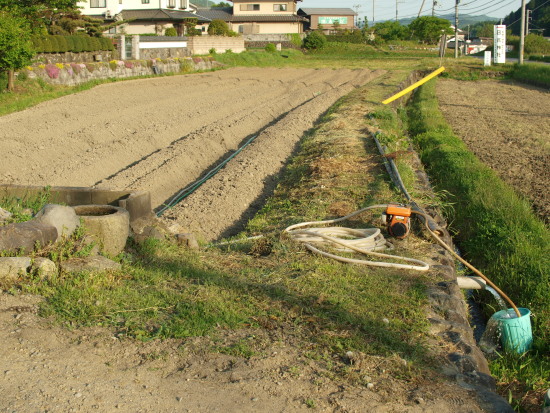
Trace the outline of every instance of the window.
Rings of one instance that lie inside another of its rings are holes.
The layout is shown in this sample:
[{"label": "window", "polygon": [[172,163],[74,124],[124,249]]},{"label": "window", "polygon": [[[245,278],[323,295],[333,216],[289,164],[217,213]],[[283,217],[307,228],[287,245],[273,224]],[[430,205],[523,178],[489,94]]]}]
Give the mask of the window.
[{"label": "window", "polygon": [[141,0],[141,3],[144,4],[150,4],[150,0]]},{"label": "window", "polygon": [[287,4],[274,4],[274,11],[287,11]]},{"label": "window", "polygon": [[175,8],[176,6],[176,0],[168,0],[168,2],[167,7],[170,8]]},{"label": "window", "polygon": [[106,0],[90,0],[90,7],[93,8],[106,8]]},{"label": "window", "polygon": [[241,5],[240,6],[240,10],[243,11],[259,11],[260,9],[260,4],[243,4]]}]

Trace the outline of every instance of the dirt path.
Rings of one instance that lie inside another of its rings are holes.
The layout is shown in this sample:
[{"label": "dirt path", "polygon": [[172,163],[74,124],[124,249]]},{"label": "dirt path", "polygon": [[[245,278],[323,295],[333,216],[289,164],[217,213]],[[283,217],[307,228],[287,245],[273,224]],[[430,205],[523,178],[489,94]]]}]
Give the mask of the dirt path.
[{"label": "dirt path", "polygon": [[437,92],[441,110],[454,131],[481,160],[498,173],[500,177],[533,203],[534,208],[538,215],[548,223],[550,222],[550,176],[547,169],[550,164],[550,93],[544,90],[528,86],[499,81],[490,81],[464,82],[452,80],[443,80],[438,82]]}]

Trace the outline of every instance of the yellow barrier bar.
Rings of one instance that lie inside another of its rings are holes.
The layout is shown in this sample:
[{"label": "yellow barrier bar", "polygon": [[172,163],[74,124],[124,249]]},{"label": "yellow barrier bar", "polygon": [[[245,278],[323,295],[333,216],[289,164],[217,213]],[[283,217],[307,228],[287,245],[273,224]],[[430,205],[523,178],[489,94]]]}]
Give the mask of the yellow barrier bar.
[{"label": "yellow barrier bar", "polygon": [[408,93],[430,80],[444,71],[445,69],[444,67],[440,67],[440,68],[430,74],[424,78],[398,93],[387,99],[382,102],[384,104],[388,104]]}]

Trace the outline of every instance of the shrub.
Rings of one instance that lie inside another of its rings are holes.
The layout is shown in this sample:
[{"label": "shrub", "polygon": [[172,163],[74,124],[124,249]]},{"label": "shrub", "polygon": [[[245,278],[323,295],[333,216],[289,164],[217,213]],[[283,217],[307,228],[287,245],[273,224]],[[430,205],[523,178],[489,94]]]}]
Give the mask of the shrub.
[{"label": "shrub", "polygon": [[91,63],[86,63],[85,66],[90,73],[94,72],[96,68],[95,64]]},{"label": "shrub", "polygon": [[101,44],[101,50],[107,51],[111,51],[114,50],[114,46],[112,40],[112,39],[104,37],[105,38],[99,38],[99,40]]},{"label": "shrub", "polygon": [[51,53],[58,53],[59,51],[59,44],[57,40],[56,36],[48,36],[48,40],[51,46]]},{"label": "shrub", "polygon": [[84,44],[84,50],[82,50],[86,52],[90,52],[94,51],[94,47],[93,43],[92,38],[83,36]]},{"label": "shrub", "polygon": [[272,53],[277,51],[275,44],[271,43],[268,43],[265,47],[265,51]]},{"label": "shrub", "polygon": [[303,47],[308,50],[313,50],[322,49],[326,45],[327,41],[325,35],[318,31],[313,31],[308,34],[305,38],[303,42]]},{"label": "shrub", "polygon": [[52,53],[52,45],[51,41],[49,37],[45,37],[43,41],[43,48],[42,52],[45,53]]},{"label": "shrub", "polygon": [[68,44],[65,36],[57,35],[58,36],[54,36],[57,42],[58,46],[58,52],[63,53],[69,52],[68,51]]},{"label": "shrub", "polygon": [[92,51],[100,51],[102,48],[101,43],[99,38],[95,37],[91,37],[90,40]]},{"label": "shrub", "polygon": [[118,66],[116,60],[113,60],[109,62],[109,66],[111,70],[116,70]]},{"label": "shrub", "polygon": [[177,31],[174,27],[170,27],[165,30],[165,36],[168,36],[173,37],[177,36]]},{"label": "shrub", "polygon": [[525,37],[525,52],[531,54],[540,54],[545,55],[550,54],[550,42],[542,36],[535,34],[530,34]]},{"label": "shrub", "polygon": [[231,34],[230,35],[231,30],[229,28],[228,24],[224,21],[220,19],[215,19],[213,20],[212,20],[208,28],[208,34],[211,35],[230,36]]},{"label": "shrub", "polygon": [[194,68],[194,66],[191,59],[185,59],[181,62],[180,63],[180,70],[183,72],[189,72],[193,70]]},{"label": "shrub", "polygon": [[216,50],[215,48],[211,48],[210,50],[209,48],[209,53],[210,55],[214,55],[216,54]]},{"label": "shrub", "polygon": [[67,36],[65,37],[67,44],[67,51],[72,52],[74,52],[75,46],[74,36]]},{"label": "shrub", "polygon": [[32,42],[34,49],[37,53],[39,53],[43,52],[44,48],[44,43],[42,39],[37,37],[32,38]]},{"label": "shrub", "polygon": [[302,43],[302,39],[299,33],[293,33],[291,34],[290,35],[290,40],[293,45],[297,47],[301,47]]},{"label": "shrub", "polygon": [[28,79],[29,75],[29,71],[25,69],[23,69],[18,72],[17,79],[20,81],[24,81]]}]

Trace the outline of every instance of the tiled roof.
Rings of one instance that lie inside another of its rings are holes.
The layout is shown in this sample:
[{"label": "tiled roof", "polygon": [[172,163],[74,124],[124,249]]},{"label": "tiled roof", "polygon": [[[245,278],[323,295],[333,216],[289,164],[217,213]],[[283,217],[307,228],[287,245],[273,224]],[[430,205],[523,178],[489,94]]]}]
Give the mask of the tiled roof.
[{"label": "tiled roof", "polygon": [[197,18],[199,22],[207,22],[211,20],[198,15],[186,11],[165,9],[151,9],[147,10],[123,10],[121,13],[123,20],[140,20],[161,21],[174,20],[181,21],[188,18]]},{"label": "tiled roof", "polygon": [[329,15],[333,16],[348,15],[358,15],[355,11],[349,8],[301,8],[298,12],[299,14],[303,14],[311,16],[312,15]]},{"label": "tiled roof", "polygon": [[232,17],[232,7],[226,8],[197,8],[197,15],[199,15],[210,20],[218,19],[222,20],[227,21]]}]

